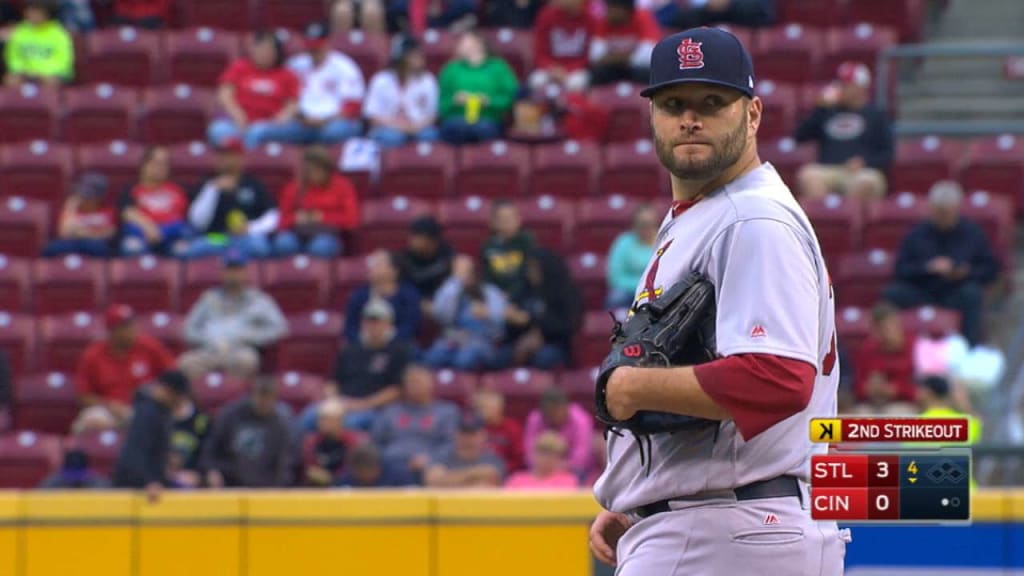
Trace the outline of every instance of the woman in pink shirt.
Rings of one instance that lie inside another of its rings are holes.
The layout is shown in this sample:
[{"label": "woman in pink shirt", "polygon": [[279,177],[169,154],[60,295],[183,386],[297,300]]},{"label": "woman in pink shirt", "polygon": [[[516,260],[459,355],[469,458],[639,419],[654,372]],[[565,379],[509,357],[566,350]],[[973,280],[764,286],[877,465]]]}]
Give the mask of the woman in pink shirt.
[{"label": "woman in pink shirt", "polygon": [[569,470],[581,477],[590,469],[592,458],[593,419],[590,414],[578,404],[570,402],[563,390],[553,388],[544,392],[540,400],[540,407],[532,411],[528,417],[524,435],[524,445],[528,466],[532,466],[533,448],[541,434],[546,431],[556,432],[566,444]]},{"label": "woman in pink shirt", "polygon": [[579,487],[578,477],[566,469],[566,458],[567,444],[557,432],[549,431],[540,435],[537,439],[531,454],[532,465],[530,471],[524,471],[513,474],[506,482],[505,487],[514,490],[570,490]]}]

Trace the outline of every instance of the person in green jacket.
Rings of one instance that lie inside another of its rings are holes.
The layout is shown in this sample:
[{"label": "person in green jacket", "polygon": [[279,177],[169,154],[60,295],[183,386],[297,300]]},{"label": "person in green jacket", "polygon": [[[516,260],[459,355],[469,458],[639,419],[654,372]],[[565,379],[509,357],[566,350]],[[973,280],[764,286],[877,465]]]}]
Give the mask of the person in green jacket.
[{"label": "person in green jacket", "polygon": [[71,37],[56,18],[57,6],[53,0],[29,0],[25,5],[23,21],[14,28],[5,47],[5,63],[8,70],[3,82],[8,86],[17,86],[27,81],[32,81],[55,86],[72,79],[74,64],[74,51]]},{"label": "person in green jacket", "polygon": [[621,234],[613,241],[607,260],[607,279],[608,287],[605,304],[608,309],[628,308],[632,305],[637,286],[640,282],[655,249],[655,243],[661,221],[656,210],[650,204],[641,204],[634,212],[632,229]]},{"label": "person in green jacket", "polygon": [[458,145],[495,139],[502,135],[502,122],[512,108],[518,89],[518,82],[515,74],[505,60],[490,54],[484,40],[478,33],[470,31],[463,34],[456,45],[455,57],[444,66],[439,75],[440,91],[439,115],[441,119],[440,129],[443,139],[452,144]]}]

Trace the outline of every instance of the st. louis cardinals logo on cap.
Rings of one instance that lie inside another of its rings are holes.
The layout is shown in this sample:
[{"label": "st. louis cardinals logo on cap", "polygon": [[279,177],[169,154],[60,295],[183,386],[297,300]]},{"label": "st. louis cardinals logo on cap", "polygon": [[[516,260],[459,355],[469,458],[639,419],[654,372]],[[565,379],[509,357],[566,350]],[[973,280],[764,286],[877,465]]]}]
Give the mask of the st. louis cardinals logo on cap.
[{"label": "st. louis cardinals logo on cap", "polygon": [[690,38],[684,38],[677,49],[677,53],[679,57],[679,70],[690,69],[700,69],[704,67],[704,54],[701,47],[703,42],[697,42]]}]

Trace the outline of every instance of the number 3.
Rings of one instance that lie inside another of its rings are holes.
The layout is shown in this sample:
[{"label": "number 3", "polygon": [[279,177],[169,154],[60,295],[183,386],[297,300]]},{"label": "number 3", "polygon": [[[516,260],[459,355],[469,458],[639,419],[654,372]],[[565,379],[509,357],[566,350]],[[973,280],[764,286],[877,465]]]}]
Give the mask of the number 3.
[{"label": "number 3", "polygon": [[876,477],[880,479],[887,478],[889,473],[889,468],[887,462],[881,461],[882,462],[877,462],[878,466],[878,470],[876,476]]}]

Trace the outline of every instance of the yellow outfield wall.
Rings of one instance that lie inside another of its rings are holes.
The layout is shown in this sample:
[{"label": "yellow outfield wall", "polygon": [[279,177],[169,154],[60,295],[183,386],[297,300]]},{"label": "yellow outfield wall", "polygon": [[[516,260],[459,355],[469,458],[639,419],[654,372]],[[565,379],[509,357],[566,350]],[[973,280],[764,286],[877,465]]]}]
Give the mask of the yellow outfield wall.
[{"label": "yellow outfield wall", "polygon": [[[0,576],[260,576],[332,574],[418,576],[518,576],[542,573],[564,576],[589,576],[592,563],[587,547],[587,525],[599,509],[589,493],[529,494],[501,492],[337,491],[238,491],[169,493],[156,504],[130,492],[0,492]],[[1024,491],[978,491],[972,501],[974,521],[1003,523],[1024,520]]]}]

